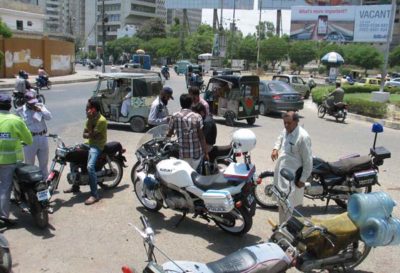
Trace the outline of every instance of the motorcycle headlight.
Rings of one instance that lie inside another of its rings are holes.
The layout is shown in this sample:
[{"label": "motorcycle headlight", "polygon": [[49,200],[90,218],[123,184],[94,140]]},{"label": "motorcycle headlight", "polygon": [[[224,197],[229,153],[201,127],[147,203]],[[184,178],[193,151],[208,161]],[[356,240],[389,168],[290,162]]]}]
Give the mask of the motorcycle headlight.
[{"label": "motorcycle headlight", "polygon": [[65,157],[68,152],[66,149],[62,148],[57,148],[56,151],[56,155],[60,157]]}]

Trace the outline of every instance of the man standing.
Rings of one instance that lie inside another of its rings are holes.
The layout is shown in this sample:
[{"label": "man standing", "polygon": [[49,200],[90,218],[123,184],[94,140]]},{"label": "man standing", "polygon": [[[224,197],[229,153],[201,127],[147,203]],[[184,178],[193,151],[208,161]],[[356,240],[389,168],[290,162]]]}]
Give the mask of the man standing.
[{"label": "man standing", "polygon": [[152,102],[148,119],[148,124],[151,125],[155,126],[163,124],[167,124],[169,121],[169,115],[168,111],[167,106],[169,99],[173,99],[173,95],[172,97],[173,92],[172,88],[166,86],[160,91],[160,95]]},{"label": "man standing", "polygon": [[17,110],[17,114],[22,118],[31,132],[33,139],[32,145],[28,145],[24,147],[25,163],[33,165],[35,164],[35,157],[37,156],[42,174],[44,178],[48,178],[48,163],[49,153],[48,140],[46,136],[47,131],[46,120],[50,120],[52,116],[45,106],[37,100],[32,92],[27,92],[25,96],[27,100],[25,104]]},{"label": "man standing", "polygon": [[200,97],[200,91],[198,87],[196,86],[190,86],[188,92],[192,97],[193,103],[192,102],[192,107],[200,103],[201,104],[205,107],[206,115],[207,117],[210,113],[209,108],[209,104],[204,99]]},{"label": "man standing", "polygon": [[15,115],[9,113],[11,106],[11,97],[0,93],[0,223],[4,225],[14,225],[16,220],[9,219],[10,203],[10,198],[12,186],[12,182],[14,171],[16,167],[16,163],[23,160],[23,151],[21,142],[22,142],[28,145],[32,144],[32,136],[22,119]]},{"label": "man standing", "polygon": [[169,124],[169,131],[167,136],[171,137],[175,130],[180,147],[179,155],[180,159],[185,160],[192,168],[196,170],[200,163],[203,155],[205,160],[209,161],[205,138],[202,129],[203,126],[202,117],[198,114],[190,110],[192,103],[192,97],[188,94],[181,94],[180,99],[181,111],[174,113]]},{"label": "man standing", "polygon": [[[99,199],[97,187],[97,179],[95,167],[98,156],[100,155],[106,143],[107,139],[107,122],[105,118],[100,114],[100,104],[96,101],[89,99],[86,107],[87,119],[85,127],[83,134],[83,138],[88,139],[86,143],[90,147],[89,151],[87,167],[87,171],[88,171],[91,196],[85,201],[85,205],[91,205],[98,201]],[[64,192],[68,193],[73,192],[79,192],[79,185],[73,185],[72,187]],[[71,168],[75,167],[71,165]]]},{"label": "man standing", "polygon": [[[274,161],[278,159],[275,167],[274,184],[282,191],[288,194],[288,199],[291,205],[290,209],[287,208],[282,204],[278,202],[279,210],[279,218],[280,224],[290,218],[294,207],[302,204],[305,183],[311,174],[312,168],[312,163],[311,140],[307,132],[302,127],[298,126],[299,118],[298,114],[292,111],[283,114],[284,129],[277,140],[271,155],[272,160]],[[282,168],[286,168],[297,174],[295,181],[288,181],[279,175]],[[299,175],[301,171],[300,178]]]},{"label": "man standing", "polygon": [[205,138],[207,150],[209,153],[216,142],[217,132],[217,127],[215,122],[211,115],[207,115],[206,113],[206,109],[203,104],[199,103],[192,107],[193,111],[201,116],[203,121],[203,128],[202,130]]},{"label": "man standing", "polygon": [[344,91],[342,87],[340,82],[336,82],[336,89],[327,95],[327,105],[329,108],[333,108],[337,103],[343,102],[344,96]]}]

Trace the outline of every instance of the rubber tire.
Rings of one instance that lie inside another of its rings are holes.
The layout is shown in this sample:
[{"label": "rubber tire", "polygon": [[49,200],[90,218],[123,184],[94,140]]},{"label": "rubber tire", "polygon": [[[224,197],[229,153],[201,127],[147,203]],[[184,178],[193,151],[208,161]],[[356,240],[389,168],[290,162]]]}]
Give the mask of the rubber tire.
[{"label": "rubber tire", "polygon": [[38,200],[37,199],[36,195],[32,189],[29,189],[28,192],[29,199],[28,201],[31,214],[35,223],[39,228],[43,229],[47,227],[49,222],[48,214],[48,210],[42,206]]},{"label": "rubber tire", "polygon": [[134,132],[143,132],[146,128],[146,123],[143,117],[135,116],[131,118],[130,123],[131,130]]},{"label": "rubber tire", "polygon": [[[228,227],[215,220],[214,221],[222,230],[233,235],[239,236],[245,234],[251,229],[253,222],[252,217],[247,209],[248,208],[243,207],[237,208],[235,208],[241,215],[243,217],[244,225],[243,229],[239,231],[234,231],[230,230],[229,231],[230,227]],[[232,213],[225,213],[229,215]]]},{"label": "rubber tire", "polygon": [[247,118],[246,120],[248,125],[254,125],[254,124],[256,120],[256,118],[254,117],[250,118]]},{"label": "rubber tire", "polygon": [[[274,185],[271,183],[264,183],[265,178],[264,177],[262,181],[264,181],[260,184],[257,184],[255,189],[254,192],[256,202],[261,208],[270,209],[277,209],[278,207],[277,202],[271,199],[271,202],[266,202],[265,200],[267,195],[266,194],[266,188]],[[269,176],[267,177],[272,177],[273,180],[273,176]],[[259,195],[262,194],[262,196]]]},{"label": "rubber tire", "polygon": [[[347,209],[347,201],[346,201],[339,199],[334,199],[335,203],[339,206],[344,209]],[[366,188],[364,192],[365,193],[370,193],[372,191],[372,187],[371,185],[367,187]]]},{"label": "rubber tire", "polygon": [[45,104],[45,97],[44,96],[40,94],[41,95],[37,95],[37,98],[40,103]]},{"label": "rubber tire", "polygon": [[23,98],[16,98],[18,99],[13,99],[13,107],[16,109],[24,105],[25,101]]},{"label": "rubber tire", "polygon": [[134,188],[134,192],[135,192],[137,198],[144,208],[149,211],[155,212],[159,211],[162,207],[162,201],[158,200],[151,200],[156,202],[154,207],[150,207],[145,205],[143,202],[141,197],[139,197],[139,195],[137,187],[139,187],[140,181],[138,178],[137,180],[133,181]]},{"label": "rubber tire", "polygon": [[[371,250],[371,247],[367,246],[366,245],[365,243],[360,240],[356,243],[363,243],[365,248],[362,254],[359,258],[358,260],[353,263],[347,264],[342,264],[340,268],[344,268],[344,272],[349,272],[353,271],[353,269],[363,262],[369,254]],[[355,243],[351,243],[354,244],[356,244]]]},{"label": "rubber tire", "polygon": [[136,180],[136,171],[137,169],[140,165],[140,161],[137,161],[133,166],[131,170],[131,180],[134,185],[134,181]]},{"label": "rubber tire", "polygon": [[344,116],[340,118],[338,117],[336,117],[336,122],[339,122],[344,123],[344,122],[346,118],[346,116],[344,112],[343,114]]},{"label": "rubber tire", "polygon": [[0,264],[0,273],[9,273],[11,272],[12,264],[12,259],[11,254],[9,249],[5,249],[0,247],[0,259],[2,259],[2,261]]},{"label": "rubber tire", "polygon": [[264,115],[264,117],[267,113],[266,108],[264,104],[265,103],[260,103],[259,106],[259,111],[260,115]]},{"label": "rubber tire", "polygon": [[317,113],[319,118],[323,118],[324,117],[326,113],[326,109],[324,105],[322,105],[322,104],[318,106],[318,110],[317,110],[318,112]]},{"label": "rubber tire", "polygon": [[229,111],[225,113],[225,115],[226,125],[232,127],[235,125],[235,114],[233,112]]},{"label": "rubber tire", "polygon": [[[109,190],[117,187],[121,181],[123,176],[123,165],[119,160],[115,159],[111,159],[111,166],[115,165],[118,170],[117,169],[118,174],[117,175],[117,179],[114,183],[110,184],[108,182],[102,183],[104,182],[99,182],[98,185],[103,189]],[[109,167],[107,162],[105,166]]]},{"label": "rubber tire", "polygon": [[47,84],[47,86],[46,86],[48,90],[50,90],[52,86],[52,85],[51,81],[48,81]]}]

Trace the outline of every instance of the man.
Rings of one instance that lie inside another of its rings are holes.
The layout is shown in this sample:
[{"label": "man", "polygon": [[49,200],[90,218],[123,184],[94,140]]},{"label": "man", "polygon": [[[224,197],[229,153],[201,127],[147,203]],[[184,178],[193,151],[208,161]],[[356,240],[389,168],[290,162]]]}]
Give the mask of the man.
[{"label": "man", "polygon": [[38,78],[42,86],[43,86],[47,85],[48,79],[48,74],[45,70],[43,66],[40,66],[38,70]]},{"label": "man", "polygon": [[0,224],[5,225],[15,225],[16,221],[12,219],[9,219],[10,205],[10,198],[12,186],[12,181],[17,162],[23,160],[23,151],[21,142],[22,142],[28,145],[32,144],[32,135],[22,119],[15,115],[9,113],[11,106],[11,97],[8,95],[0,94]]},{"label": "man", "polygon": [[199,103],[192,107],[193,111],[201,116],[203,121],[203,128],[202,130],[205,138],[207,151],[209,153],[216,142],[217,132],[217,127],[215,122],[211,115],[207,115],[206,113],[206,109],[204,105],[200,103]]},{"label": "man", "polygon": [[[277,160],[274,178],[274,184],[282,191],[288,194],[288,198],[292,207],[289,209],[279,202],[278,201],[279,211],[280,224],[290,218],[294,207],[302,204],[304,190],[303,188],[312,171],[312,163],[311,140],[307,132],[302,127],[298,126],[299,118],[298,114],[292,111],[283,114],[284,129],[276,141],[271,157],[273,161]],[[282,168],[286,168],[297,174],[295,181],[288,181],[279,175]],[[301,172],[300,178],[297,176]],[[291,182],[291,188],[289,185]]]},{"label": "man", "polygon": [[[98,156],[100,155],[106,143],[107,139],[107,122],[105,118],[100,114],[100,104],[96,101],[89,99],[86,107],[87,119],[85,127],[83,134],[83,138],[88,139],[86,143],[89,147],[89,152],[87,165],[87,169],[89,177],[89,181],[91,196],[85,201],[85,205],[91,205],[98,201],[99,197],[97,189],[97,179],[95,167]],[[73,185],[70,189],[63,191],[67,193],[74,192],[79,192],[79,185]],[[71,168],[75,167],[71,165]]]},{"label": "man", "polygon": [[182,94],[180,97],[180,104],[182,108],[179,112],[174,113],[170,122],[169,123],[169,131],[167,135],[168,137],[172,136],[175,131],[180,146],[179,157],[189,163],[192,168],[196,170],[200,163],[204,154],[204,160],[209,161],[205,139],[202,129],[203,126],[202,117],[198,114],[190,110],[192,103],[192,97],[188,94]]},{"label": "man", "polygon": [[43,175],[46,179],[48,176],[48,163],[49,153],[48,140],[46,136],[47,130],[46,120],[50,120],[52,117],[51,113],[48,111],[44,104],[38,102],[35,95],[31,92],[27,92],[25,96],[27,100],[26,104],[21,107],[17,110],[17,114],[23,119],[30,131],[32,135],[33,139],[32,145],[28,145],[24,147],[25,163],[33,165],[35,164],[35,157],[37,156],[39,162],[39,166]]},{"label": "man", "polygon": [[15,90],[21,93],[25,94],[26,90],[28,90],[30,89],[30,85],[27,79],[28,79],[28,75],[25,71],[21,70],[20,70],[17,77],[15,86]]},{"label": "man", "polygon": [[190,86],[188,92],[191,95],[193,103],[192,104],[192,108],[198,104],[202,104],[205,108],[206,114],[207,117],[210,114],[209,105],[204,99],[200,97],[200,91],[198,87],[196,86]]},{"label": "man", "polygon": [[336,82],[336,89],[330,93],[328,94],[327,98],[326,103],[329,108],[333,108],[337,103],[343,102],[344,96],[344,91],[342,87],[340,82]]},{"label": "man", "polygon": [[148,119],[148,124],[151,125],[155,126],[163,124],[167,124],[169,121],[169,115],[167,107],[168,102],[170,99],[174,99],[172,95],[174,93],[173,92],[172,88],[166,86],[162,88],[162,89],[159,96],[152,102]]}]

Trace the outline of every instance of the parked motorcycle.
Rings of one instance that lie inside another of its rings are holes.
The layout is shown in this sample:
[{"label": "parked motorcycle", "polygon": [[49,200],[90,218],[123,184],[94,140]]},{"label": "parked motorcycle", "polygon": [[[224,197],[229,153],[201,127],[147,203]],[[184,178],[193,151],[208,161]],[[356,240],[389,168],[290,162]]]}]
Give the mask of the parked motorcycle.
[{"label": "parked motorcycle", "polygon": [[0,260],[1,258],[0,267],[0,273],[10,273],[11,271],[12,265],[12,261],[9,244],[7,240],[3,234],[0,234]]},{"label": "parked motorcycle", "polygon": [[51,89],[52,84],[50,80],[47,78],[49,77],[43,78],[42,79],[38,77],[36,79],[36,87],[39,89],[41,89],[45,87],[48,89]]},{"label": "parked motorcycle", "polygon": [[13,178],[13,187],[14,201],[25,211],[30,212],[36,225],[41,228],[47,227],[48,223],[48,210],[50,195],[49,189],[45,179],[42,174],[40,168],[34,165],[30,165],[23,163],[18,163]]},{"label": "parked motorcycle", "polygon": [[[372,130],[375,134],[373,146],[370,150],[370,154],[365,156],[355,155],[341,159],[335,162],[327,162],[318,157],[313,157],[313,167],[311,176],[306,184],[304,192],[305,197],[313,200],[318,199],[323,201],[326,199],[326,206],[328,206],[330,199],[334,200],[336,204],[343,208],[347,208],[347,201],[350,196],[355,193],[364,192],[368,193],[372,191],[372,186],[379,184],[378,179],[379,166],[383,165],[384,160],[391,157],[390,151],[383,147],[376,147],[377,134],[383,132],[383,126],[375,122],[372,127]],[[257,180],[257,185],[255,193],[256,201],[261,207],[268,208],[272,208],[276,207],[276,203],[272,198],[270,190],[273,187],[271,178],[269,184],[261,180],[268,177],[272,178],[275,173],[266,171],[260,174]]]},{"label": "parked motorcycle", "polygon": [[[162,207],[176,210],[184,213],[177,225],[184,219],[187,213],[191,213],[208,221],[212,220],[222,229],[229,233],[237,235],[243,234],[249,231],[252,225],[252,218],[255,213],[254,186],[253,175],[256,167],[251,163],[249,155],[245,156],[245,163],[231,163],[224,172],[218,172],[208,175],[202,175],[191,168],[189,164],[182,160],[171,158],[171,154],[178,151],[179,146],[176,140],[172,141],[166,137],[167,131],[165,127],[159,126],[143,137],[136,152],[138,161],[132,170],[131,176],[137,198],[148,211],[159,211]],[[255,145],[255,135],[250,130],[242,129],[234,133],[232,146],[235,152],[248,153]]]},{"label": "parked motorcycle", "polygon": [[327,101],[326,97],[323,102],[318,106],[318,117],[323,119],[326,114],[330,116],[336,117],[335,118],[338,123],[339,121],[343,123],[345,121],[347,114],[347,110],[348,106],[346,103],[342,102],[337,103],[336,102],[334,106],[328,106]]},{"label": "parked motorcycle", "polygon": [[161,72],[165,79],[168,80],[170,79],[170,75],[168,66],[164,66],[161,68]]},{"label": "parked motorcycle", "polygon": [[[16,109],[22,106],[26,103],[25,93],[20,92],[15,90],[12,95],[13,99],[13,107]],[[35,90],[36,94],[36,99],[41,103],[45,104],[45,99],[44,95],[40,94],[39,88],[32,88]]]},{"label": "parked motorcycle", "polygon": [[[273,227],[273,233],[268,242],[245,247],[219,260],[207,263],[188,261],[174,261],[155,245],[155,235],[153,230],[150,226],[146,217],[140,217],[144,230],[134,227],[144,240],[148,264],[142,272],[147,273],[181,272],[206,273],[234,272],[238,273],[267,272],[284,272],[294,266],[302,272],[311,272],[311,270],[333,270],[342,269],[347,270],[355,268],[368,256],[371,249],[359,240],[359,231],[347,215],[343,214],[322,220],[293,217],[280,225],[276,225],[269,221]],[[270,191],[289,207],[291,207],[286,194],[273,186]],[[158,265],[154,252],[155,248],[169,260],[162,265]],[[287,179],[293,179],[294,175],[284,168],[280,174]],[[124,265],[121,272],[126,273],[140,272]]]},{"label": "parked motorcycle", "polygon": [[[67,147],[59,136],[54,134],[50,134],[47,136],[57,141],[57,146],[54,157],[51,164],[49,176],[47,181],[51,196],[57,188],[64,168],[69,163],[73,163],[74,166],[67,175],[68,184],[81,186],[84,185],[89,185],[89,176],[86,168],[87,164],[89,147],[85,144],[81,144]],[[124,156],[125,150],[119,142],[107,142],[102,153],[98,158],[96,164],[96,173],[99,186],[104,189],[111,189],[117,187],[123,176],[123,169],[125,166],[126,159]]]}]

